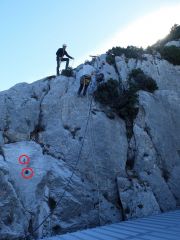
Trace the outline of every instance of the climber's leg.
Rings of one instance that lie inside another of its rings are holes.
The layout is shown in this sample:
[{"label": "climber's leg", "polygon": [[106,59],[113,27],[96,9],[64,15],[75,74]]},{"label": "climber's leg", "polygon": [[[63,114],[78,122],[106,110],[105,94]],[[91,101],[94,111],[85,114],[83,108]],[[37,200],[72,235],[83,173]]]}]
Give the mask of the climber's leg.
[{"label": "climber's leg", "polygon": [[83,84],[80,84],[79,91],[78,89],[78,94],[79,96],[83,88]]},{"label": "climber's leg", "polygon": [[87,84],[85,84],[83,94],[83,96],[85,96],[89,85],[89,83]]},{"label": "climber's leg", "polygon": [[69,65],[69,58],[62,58],[61,61],[65,61],[66,63],[65,69],[67,70]]},{"label": "climber's leg", "polygon": [[78,92],[78,94],[79,96],[84,86],[84,76],[81,76],[80,81],[80,86]]}]

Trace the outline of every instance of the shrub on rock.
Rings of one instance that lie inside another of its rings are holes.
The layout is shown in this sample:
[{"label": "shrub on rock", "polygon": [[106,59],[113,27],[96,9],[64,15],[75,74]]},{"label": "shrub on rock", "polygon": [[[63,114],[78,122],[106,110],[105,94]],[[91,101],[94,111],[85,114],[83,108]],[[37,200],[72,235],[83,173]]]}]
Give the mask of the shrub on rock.
[{"label": "shrub on rock", "polygon": [[95,100],[100,102],[102,104],[111,107],[112,111],[116,112],[122,118],[128,120],[126,119],[132,120],[136,117],[138,109],[137,109],[136,105],[138,102],[138,98],[136,92],[131,89],[129,90],[124,91],[124,92],[120,90],[118,81],[116,80],[111,79],[106,82],[98,86],[97,90],[94,93]]},{"label": "shrub on rock", "polygon": [[174,65],[180,65],[180,48],[175,46],[170,46],[166,47],[162,46],[164,47],[160,47],[157,49],[160,53],[162,58],[163,58],[168,61]]},{"label": "shrub on rock", "polygon": [[73,69],[69,67],[70,68],[62,70],[61,75],[68,77],[73,77],[74,73],[73,75]]},{"label": "shrub on rock", "polygon": [[150,92],[153,92],[158,89],[158,87],[155,80],[152,78],[146,75],[142,70],[138,68],[139,69],[133,69],[131,73],[129,75],[129,83],[130,89],[135,91],[142,90]]}]

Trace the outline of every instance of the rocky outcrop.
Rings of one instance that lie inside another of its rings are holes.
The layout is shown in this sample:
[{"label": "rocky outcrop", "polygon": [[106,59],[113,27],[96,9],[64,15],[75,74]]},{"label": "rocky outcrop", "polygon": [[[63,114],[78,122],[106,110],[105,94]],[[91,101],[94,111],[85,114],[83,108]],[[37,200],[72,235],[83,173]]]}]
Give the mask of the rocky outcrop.
[{"label": "rocky outcrop", "polygon": [[179,190],[176,184],[180,182],[179,174],[178,176],[180,162],[179,161],[179,147],[180,141],[179,136],[174,133],[180,129],[179,120],[180,112],[176,104],[180,102],[180,93],[173,91],[165,91],[158,91],[154,94],[144,93],[146,92],[140,92],[139,96],[140,104],[140,110],[134,125],[134,135],[131,141],[131,147],[134,151],[134,169],[135,175],[141,182],[146,183],[150,186],[162,211],[165,211],[176,208],[176,204],[180,205]]},{"label": "rocky outcrop", "polygon": [[136,175],[132,175],[128,178],[117,177],[120,197],[124,211],[125,218],[128,219],[137,217],[141,217],[159,213],[160,209],[151,187],[149,187],[145,181],[140,181]]},{"label": "rocky outcrop", "polygon": [[123,55],[119,57],[116,57],[116,64],[119,74],[120,77],[124,85],[127,86],[127,82],[129,75],[133,69],[137,69],[140,68],[146,74],[152,78],[155,79],[158,86],[159,90],[171,90],[178,91],[179,88],[180,90],[180,80],[179,82],[180,74],[180,66],[175,66],[171,64],[167,61],[163,59],[162,60],[158,54],[155,55],[145,54],[144,54],[142,58],[143,59],[129,59],[127,58]]},{"label": "rocky outcrop", "polygon": [[[174,209],[180,205],[180,192],[178,187],[180,183],[180,121],[180,113],[179,109],[180,101],[180,66],[174,66],[157,56],[147,55],[142,60],[127,59],[123,56],[116,58],[116,67],[107,64],[105,54],[98,58],[94,64],[95,69],[104,73],[106,79],[116,79],[126,85],[129,73],[135,68],[140,68],[147,74],[156,80],[159,88],[155,93],[139,92],[139,111],[133,125],[133,133],[131,139],[127,135],[127,126],[124,121],[117,116],[109,117],[104,107],[94,101],[90,95],[84,98],[77,97],[77,90],[79,86],[78,67],[76,71],[76,78],[63,76],[46,78],[30,84],[22,83],[17,85],[6,91],[0,93],[0,176],[1,180],[0,205],[0,239],[18,239],[30,233],[36,238],[50,235],[61,234],[67,232],[120,221],[127,219],[144,216]],[[21,172],[24,167],[32,168],[35,174],[30,180],[22,177]],[[30,162],[25,165],[19,163],[18,158],[23,154],[30,156]],[[35,228],[49,215],[48,219],[34,232]]]},{"label": "rocky outcrop", "polygon": [[171,46],[180,47],[180,40],[175,40],[177,41],[173,40],[175,41],[171,41],[165,44],[166,48],[167,47]]},{"label": "rocky outcrop", "polygon": [[[76,92],[79,84],[74,78],[58,77],[50,80],[45,79],[30,85],[26,84],[20,84],[5,92],[1,93],[1,102],[6,103],[1,105],[1,133],[1,147],[2,153],[1,166],[6,167],[13,182],[12,188],[17,195],[9,194],[9,198],[21,202],[21,206],[18,210],[24,212],[23,224],[22,226],[24,233],[32,231],[44,218],[48,214],[52,211],[64,191],[65,195],[50,219],[36,232],[35,236],[43,236],[51,233],[55,234],[117,221],[122,220],[120,205],[118,201],[118,195],[115,178],[119,172],[125,175],[125,168],[127,147],[126,132],[124,122],[120,119],[110,120],[95,102],[92,102],[92,112],[88,119],[90,99],[86,98],[83,99],[76,96]],[[34,171],[34,175],[32,179],[26,179],[22,178],[21,173],[23,165],[19,164],[18,159],[21,154],[27,154],[30,158],[30,163],[25,167],[31,167]],[[19,219],[17,213],[12,225],[18,226]],[[1,235],[5,234],[6,229],[1,225]],[[67,188],[67,182],[73,172],[72,180]],[[83,147],[81,156],[78,155],[83,143]],[[13,239],[12,231],[9,235],[9,239]],[[119,143],[123,143],[120,149]],[[86,132],[86,126],[88,122],[88,127]],[[75,167],[77,172],[73,173]],[[6,205],[1,201],[3,207]],[[18,231],[17,236],[20,236]]]},{"label": "rocky outcrop", "polygon": [[[133,135],[129,142],[127,161],[127,169],[128,179],[119,178],[119,191],[120,197],[124,206],[126,218],[130,218],[134,215],[139,217],[157,212],[158,208],[162,211],[167,211],[175,208],[180,204],[179,197],[179,190],[177,185],[180,181],[177,172],[179,172],[179,152],[180,144],[179,131],[180,127],[179,123],[180,113],[178,106],[180,102],[180,67],[173,65],[162,59],[157,55],[149,55],[145,54],[141,60],[133,59],[126,59],[125,56],[116,57],[116,64],[121,78],[125,87],[128,85],[128,78],[131,70],[139,68],[149,76],[156,80],[159,90],[153,94],[141,91],[139,93],[139,112],[134,122]],[[141,199],[141,207],[139,210],[137,202]],[[149,196],[149,186],[154,196]],[[146,200],[145,195],[148,196]],[[146,193],[144,196],[144,190]],[[157,207],[157,202],[159,206]]]}]

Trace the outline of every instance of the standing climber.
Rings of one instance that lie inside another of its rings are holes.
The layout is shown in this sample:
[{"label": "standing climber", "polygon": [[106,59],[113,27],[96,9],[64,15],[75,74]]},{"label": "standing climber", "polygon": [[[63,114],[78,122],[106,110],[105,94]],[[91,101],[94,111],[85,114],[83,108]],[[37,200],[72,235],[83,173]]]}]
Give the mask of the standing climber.
[{"label": "standing climber", "polygon": [[82,89],[83,91],[83,96],[85,96],[89,85],[91,81],[92,77],[92,75],[93,75],[95,71],[94,67],[91,66],[89,62],[85,62],[85,64],[81,70],[80,70],[78,74],[80,77],[80,86],[78,92],[78,96],[80,96]]},{"label": "standing climber", "polygon": [[[62,61],[66,61],[66,65],[65,69],[67,70],[69,65],[69,58],[71,59],[75,59],[69,55],[68,54],[66,50],[67,46],[66,44],[63,44],[62,48],[59,48],[56,53],[57,67],[57,75],[59,75],[59,70],[60,64]],[[64,55],[68,57],[66,58],[64,58]]]}]

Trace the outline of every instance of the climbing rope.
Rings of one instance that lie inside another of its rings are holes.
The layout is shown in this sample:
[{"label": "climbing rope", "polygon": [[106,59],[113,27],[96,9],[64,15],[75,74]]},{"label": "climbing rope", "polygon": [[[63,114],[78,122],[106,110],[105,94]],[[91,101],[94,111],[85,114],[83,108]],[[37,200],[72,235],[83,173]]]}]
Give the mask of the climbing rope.
[{"label": "climbing rope", "polygon": [[36,238],[32,235],[47,221],[47,219],[51,217],[56,208],[62,200],[65,195],[67,188],[69,185],[73,177],[76,170],[78,164],[80,160],[81,155],[83,148],[85,140],[86,132],[87,134],[88,125],[90,118],[92,103],[93,96],[92,98],[91,96],[89,107],[88,113],[87,120],[85,128],[85,130],[82,143],[80,149],[77,160],[73,169],[71,176],[70,176],[68,181],[66,185],[62,194],[59,199],[56,203],[55,207],[54,208],[44,219],[30,234],[26,234],[24,238],[22,239],[28,240],[31,235],[34,239]]}]

